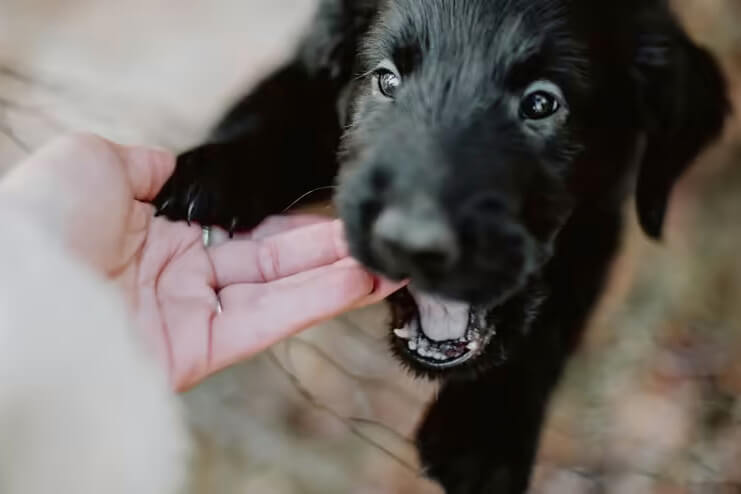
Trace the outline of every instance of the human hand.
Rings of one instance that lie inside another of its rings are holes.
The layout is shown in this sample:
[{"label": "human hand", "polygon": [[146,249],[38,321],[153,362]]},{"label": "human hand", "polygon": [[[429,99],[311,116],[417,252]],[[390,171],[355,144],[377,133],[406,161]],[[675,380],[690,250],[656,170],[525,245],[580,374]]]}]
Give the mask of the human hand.
[{"label": "human hand", "polygon": [[14,169],[0,184],[2,195],[48,230],[53,232],[78,258],[120,287],[129,304],[140,329],[168,368],[174,386],[184,390],[211,374],[258,352],[272,344],[314,324],[350,309],[377,302],[396,290],[399,286],[376,278],[349,257],[340,222],[305,216],[271,218],[248,235],[205,248],[201,228],[153,217],[153,208],[147,201],[152,200],[174,169],[174,157],[168,152],[118,145],[95,136],[81,135],[57,139]]}]

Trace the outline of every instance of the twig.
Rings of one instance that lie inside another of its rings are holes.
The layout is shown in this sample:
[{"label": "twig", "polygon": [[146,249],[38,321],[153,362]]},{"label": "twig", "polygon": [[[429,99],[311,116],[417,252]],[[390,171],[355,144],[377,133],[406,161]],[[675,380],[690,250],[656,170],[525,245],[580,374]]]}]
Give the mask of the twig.
[{"label": "twig", "polygon": [[[348,419],[342,416],[334,410],[318,401],[302,384],[299,378],[285,366],[280,361],[274,353],[270,352],[269,357],[281,372],[288,378],[290,382],[301,396],[305,399],[315,408],[328,414],[345,425],[351,433],[395,461],[400,465],[419,477],[422,473],[413,465],[370,437],[357,427],[355,423],[356,419]],[[397,437],[403,438],[405,442],[411,444],[410,440],[382,424],[377,423],[378,426],[390,432]]]}]

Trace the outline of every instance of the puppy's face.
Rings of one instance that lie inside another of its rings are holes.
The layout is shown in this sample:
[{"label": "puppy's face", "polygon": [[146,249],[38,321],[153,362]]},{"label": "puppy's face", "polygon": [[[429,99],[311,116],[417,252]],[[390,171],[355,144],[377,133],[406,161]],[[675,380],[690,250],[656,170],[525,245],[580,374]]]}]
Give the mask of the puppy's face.
[{"label": "puppy's face", "polygon": [[[392,297],[394,348],[414,369],[433,374],[499,361],[507,354],[511,328],[498,323],[505,317],[524,327],[543,298],[539,283],[544,265],[552,258],[559,231],[579,201],[579,181],[590,176],[590,193],[600,195],[602,185],[614,187],[625,171],[637,132],[631,118],[630,93],[607,67],[616,60],[595,61],[590,41],[565,3],[548,0],[431,1],[393,0],[385,4],[363,45],[360,76],[349,90],[348,130],[343,140],[339,204],[354,255],[371,268],[393,279],[411,278],[410,288]],[[610,173],[596,175],[588,167],[602,167]],[[593,162],[600,156],[606,163]]]}]

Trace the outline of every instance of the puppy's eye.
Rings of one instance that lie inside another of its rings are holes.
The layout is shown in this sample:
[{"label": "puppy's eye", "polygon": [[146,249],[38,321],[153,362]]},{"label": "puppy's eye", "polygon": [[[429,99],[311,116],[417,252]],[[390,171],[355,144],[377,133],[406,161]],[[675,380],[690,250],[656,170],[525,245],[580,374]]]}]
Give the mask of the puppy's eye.
[{"label": "puppy's eye", "polygon": [[536,120],[546,118],[557,112],[561,105],[555,96],[544,91],[539,91],[526,96],[521,105],[521,114],[526,118]]},{"label": "puppy's eye", "polygon": [[394,98],[397,90],[401,84],[400,77],[390,70],[383,68],[381,68],[376,71],[376,77],[379,90],[383,95],[389,98]]},{"label": "puppy's eye", "polygon": [[541,120],[549,117],[559,112],[563,105],[563,96],[559,88],[554,84],[547,81],[538,81],[530,86],[525,92],[520,104],[520,116],[525,119],[534,120]]}]

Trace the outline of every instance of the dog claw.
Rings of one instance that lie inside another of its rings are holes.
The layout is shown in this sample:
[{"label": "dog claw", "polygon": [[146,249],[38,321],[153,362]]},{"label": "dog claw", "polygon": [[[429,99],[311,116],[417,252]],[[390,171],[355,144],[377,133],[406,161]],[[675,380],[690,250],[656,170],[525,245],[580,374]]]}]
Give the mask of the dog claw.
[{"label": "dog claw", "polygon": [[186,221],[189,226],[191,226],[193,215],[195,208],[196,203],[195,204],[195,201],[189,203],[187,214]]},{"label": "dog claw", "polygon": [[193,220],[195,210],[198,199],[198,188],[195,184],[190,186],[186,195],[186,203],[188,206],[186,217],[186,220],[189,226],[190,226]]},{"label": "dog claw", "polygon": [[157,217],[162,216],[167,208],[168,208],[172,201],[172,199],[166,199],[156,210],[154,216]]},{"label": "dog claw", "polygon": [[186,219],[188,226],[191,226],[194,207],[194,203],[190,203],[188,207],[188,209]]},{"label": "dog claw", "polygon": [[233,217],[231,221],[230,226],[228,231],[229,237],[230,239],[234,237],[234,235],[238,221],[238,217]]}]

